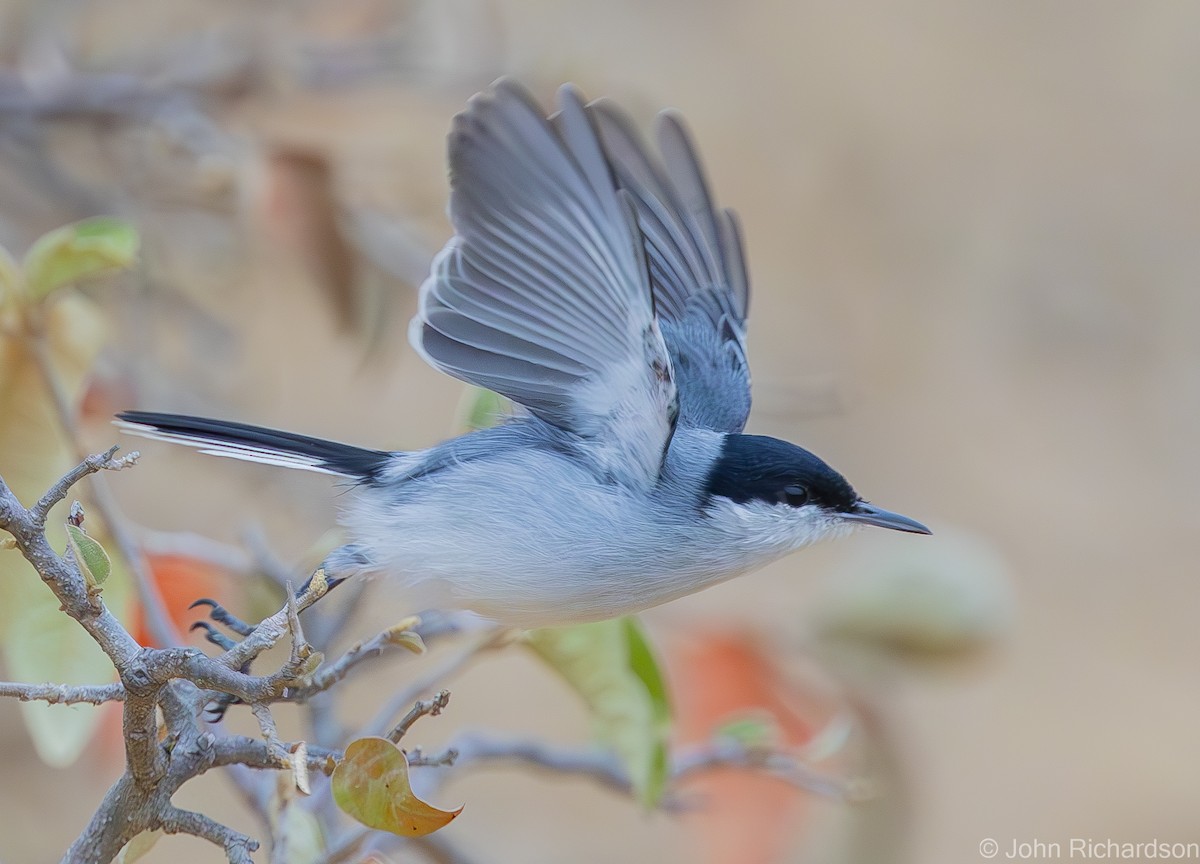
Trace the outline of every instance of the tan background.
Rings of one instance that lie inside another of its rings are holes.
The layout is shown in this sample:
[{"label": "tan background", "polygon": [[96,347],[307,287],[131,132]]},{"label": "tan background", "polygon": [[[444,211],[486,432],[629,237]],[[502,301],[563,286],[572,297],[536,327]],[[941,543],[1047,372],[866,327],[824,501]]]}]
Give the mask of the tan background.
[{"label": "tan background", "polygon": [[[1177,3],[961,3],[611,2],[509,0],[490,5],[447,4],[424,44],[425,76],[315,92],[284,79],[213,109],[240,144],[216,166],[230,174],[239,206],[201,214],[142,188],[119,200],[158,232],[146,256],[160,279],[218,323],[183,340],[170,324],[131,322],[176,378],[143,376],[143,407],[192,408],[378,446],[419,447],[448,433],[460,386],[422,366],[403,341],[411,297],[396,293],[376,356],[364,364],[362,343],[338,330],[311,275],[281,252],[260,193],[272,183],[263,141],[327,153],[342,201],[410,214],[433,242],[444,238],[442,137],[460,103],[500,70],[521,76],[547,101],[561,79],[624,101],[643,122],[669,104],[689,118],[720,200],[737,208],[745,224],[755,293],[751,337],[757,399],[751,429],[794,438],[840,467],[870,499],[924,520],[941,535],[979,534],[1007,564],[1018,611],[1003,639],[972,662],[936,669],[896,668],[876,693],[906,776],[903,826],[914,862],[961,864],[978,860],[979,840],[1197,841],[1197,610],[1195,489],[1200,485],[1200,290],[1200,121],[1200,8]],[[450,831],[482,861],[690,860],[686,828],[576,782],[507,772],[476,776],[444,793],[469,807]],[[280,550],[298,556],[332,518],[326,481],[147,448],[145,465],[116,484],[131,514],[161,529],[188,527],[231,539],[247,520],[263,522]],[[244,27],[253,52],[360,33],[393,9],[386,3],[298,4],[246,11],[239,4],[125,2],[55,7],[77,55],[96,68],[149,68],[175,44]],[[12,705],[0,704],[5,783],[0,784],[0,861],[51,860],[78,830],[114,773],[101,758],[66,773],[34,764]],[[771,569],[647,615],[657,633],[737,620],[771,635],[785,659],[806,643],[815,586],[854,556],[863,536],[789,558]],[[578,741],[584,721],[568,696],[523,656],[503,654],[458,681],[451,713],[427,729],[431,740],[478,724]],[[74,213],[11,191],[0,204],[6,244],[15,246]],[[850,858],[834,806],[824,805],[796,837],[794,861]],[[178,800],[253,830],[219,778],[206,778]],[[96,154],[121,161],[96,135],[64,127],[53,140],[83,177]],[[35,5],[8,3],[0,28],[8,61],[21,57]],[[195,839],[164,841],[148,861],[219,861],[219,854]]]}]

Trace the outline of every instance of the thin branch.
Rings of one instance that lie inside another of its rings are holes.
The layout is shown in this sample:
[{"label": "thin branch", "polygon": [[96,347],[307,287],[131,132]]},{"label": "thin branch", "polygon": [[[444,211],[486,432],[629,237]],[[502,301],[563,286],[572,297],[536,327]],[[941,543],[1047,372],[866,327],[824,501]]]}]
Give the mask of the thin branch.
[{"label": "thin branch", "polygon": [[77,704],[82,703],[98,705],[108,702],[117,702],[124,701],[126,694],[124,686],[119,683],[104,685],[76,685],[30,684],[10,682],[0,682],[0,697],[11,697],[23,701],[42,701],[52,704]]},{"label": "thin branch", "polygon": [[29,515],[37,527],[44,527],[49,511],[57,504],[66,498],[71,488],[84,478],[101,470],[119,470],[135,463],[140,455],[138,451],[134,451],[121,458],[113,458],[120,445],[113,445],[105,453],[88,455],[49,489],[29,510]]},{"label": "thin branch", "polygon": [[278,754],[283,763],[287,764],[286,752],[279,738],[277,726],[269,707],[265,704],[256,703],[251,706],[252,712],[257,720],[264,740],[270,750]]},{"label": "thin branch", "polygon": [[274,646],[283,635],[289,632],[291,618],[314,604],[328,593],[330,586],[324,570],[319,568],[313,575],[303,593],[267,619],[263,619],[254,629],[252,633],[232,648],[215,658],[221,664],[231,669],[237,669],[252,661],[269,648]]},{"label": "thin branch", "polygon": [[482,653],[497,648],[508,635],[508,630],[496,629],[457,652],[440,666],[396,693],[364,728],[361,735],[382,735],[392,727],[392,720],[405,706],[409,706],[423,694],[444,683],[467,666]]},{"label": "thin branch", "polygon": [[422,650],[424,641],[420,630],[420,619],[414,617],[401,622],[378,633],[370,639],[356,643],[334,662],[324,665],[313,676],[312,684],[296,697],[303,699],[328,689],[342,679],[352,670],[363,662],[380,656],[389,648],[401,646],[414,650]]},{"label": "thin branch", "polygon": [[[453,740],[446,752],[454,751],[454,757],[443,756],[421,761],[410,760],[410,765],[453,764],[451,774],[486,764],[515,763],[555,773],[585,776],[623,795],[631,794],[633,790],[629,775],[615,754],[599,748],[583,749],[550,745],[536,740],[503,738],[477,732],[463,734]],[[733,767],[767,771],[801,790],[840,800],[852,797],[853,784],[816,773],[785,752],[766,748],[750,747],[731,741],[716,741],[684,752],[675,758],[670,770],[672,784],[708,770]]]},{"label": "thin branch", "polygon": [[410,710],[386,736],[390,740],[394,743],[398,743],[418,719],[425,716],[438,716],[448,703],[450,698],[450,691],[442,689],[431,700],[417,701]]},{"label": "thin branch", "polygon": [[173,808],[161,818],[161,829],[170,834],[185,833],[203,838],[221,847],[225,852],[229,864],[253,864],[251,853],[259,848],[259,843],[255,840],[215,821],[202,814],[177,808]]},{"label": "thin branch", "polygon": [[[273,750],[263,740],[239,735],[231,735],[215,740],[212,766],[244,765],[252,768],[273,769],[285,769],[291,766],[289,755],[296,745],[292,743],[281,743],[282,752]],[[342,758],[342,751],[309,744],[307,748],[306,763],[309,769],[328,775],[332,773],[335,763]]]}]

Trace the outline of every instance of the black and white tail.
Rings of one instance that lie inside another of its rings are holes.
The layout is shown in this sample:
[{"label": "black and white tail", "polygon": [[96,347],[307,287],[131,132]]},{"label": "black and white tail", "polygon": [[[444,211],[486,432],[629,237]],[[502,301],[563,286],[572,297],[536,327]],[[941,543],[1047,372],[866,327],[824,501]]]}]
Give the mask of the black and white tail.
[{"label": "black and white tail", "polygon": [[116,425],[133,434],[199,448],[202,453],[371,481],[376,480],[392,455],[386,451],[372,450],[288,432],[215,419],[153,412],[127,411],[117,415]]}]

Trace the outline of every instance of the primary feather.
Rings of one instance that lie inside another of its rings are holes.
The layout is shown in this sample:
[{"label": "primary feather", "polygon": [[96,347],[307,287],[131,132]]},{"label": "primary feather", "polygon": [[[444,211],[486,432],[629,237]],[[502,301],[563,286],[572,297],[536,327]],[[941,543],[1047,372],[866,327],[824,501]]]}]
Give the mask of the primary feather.
[{"label": "primary feather", "polygon": [[750,377],[745,345],[745,325],[749,301],[749,286],[740,231],[733,211],[715,207],[699,157],[679,116],[667,111],[660,115],[658,125],[659,155],[647,147],[627,116],[609,100],[598,100],[587,107],[598,129],[616,181],[634,203],[645,246],[656,309],[675,373],[680,399],[679,423],[721,431],[738,432],[744,428],[750,409]]}]

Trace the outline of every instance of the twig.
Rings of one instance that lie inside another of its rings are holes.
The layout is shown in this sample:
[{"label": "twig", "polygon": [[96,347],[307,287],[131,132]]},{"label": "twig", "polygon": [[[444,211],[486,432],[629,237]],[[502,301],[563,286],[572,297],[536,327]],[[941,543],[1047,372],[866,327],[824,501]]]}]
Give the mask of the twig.
[{"label": "twig", "polygon": [[[291,601],[234,648],[213,659],[192,648],[143,649],[104,605],[101,593],[90,590],[72,556],[59,556],[50,546],[37,516],[65,496],[72,482],[116,464],[111,451],[86,458],[43,498],[41,511],[26,510],[0,477],[0,527],[12,534],[16,546],[58,598],[64,612],[81,624],[114,664],[124,690],[123,734],[126,751],[126,772],[109,790],[89,823],[63,858],[68,863],[110,860],[129,839],[147,829],[194,833],[222,845],[230,861],[247,862],[254,842],[206,818],[173,808],[171,797],[183,783],[214,766],[217,754],[214,735],[202,731],[196,716],[212,690],[233,695],[251,704],[278,701],[290,685],[303,684],[298,677],[312,657],[299,626],[298,613],[328,593],[329,585],[322,572],[316,573],[305,593]],[[290,630],[296,635],[290,660],[275,674],[257,677],[238,670]],[[160,745],[156,715],[160,703],[167,728],[167,739]]]},{"label": "twig", "polygon": [[279,754],[281,760],[286,763],[286,753],[279,739],[277,726],[268,705],[261,703],[256,703],[251,705],[252,712],[258,722],[264,740],[270,750]]},{"label": "twig", "polygon": [[380,632],[368,640],[356,643],[334,662],[325,665],[314,674],[311,685],[296,696],[302,699],[328,689],[342,679],[353,669],[365,661],[380,656],[390,647],[403,646],[413,649],[423,647],[423,640],[420,630],[420,619],[410,618]]},{"label": "twig", "polygon": [[417,701],[409,711],[386,736],[390,740],[394,743],[398,743],[417,720],[425,716],[438,716],[448,703],[450,698],[450,691],[442,689],[431,700]]},{"label": "twig", "polygon": [[[273,749],[260,739],[237,735],[230,735],[214,740],[212,766],[243,765],[254,768],[273,769],[285,769],[291,766],[290,756],[297,743],[281,743],[279,750]],[[335,763],[343,757],[340,750],[325,748],[310,744],[307,748],[305,761],[309,770],[316,771],[327,775],[331,774]]]},{"label": "twig", "polygon": [[435,687],[443,684],[468,665],[482,653],[495,648],[508,636],[508,630],[496,629],[457,652],[441,665],[392,696],[386,704],[364,728],[361,735],[383,735],[392,725],[392,720],[406,705],[410,705],[422,695]]},{"label": "twig", "polygon": [[29,514],[35,525],[40,528],[44,526],[50,510],[57,504],[66,498],[71,488],[85,477],[102,470],[119,470],[135,463],[140,455],[138,451],[133,451],[120,459],[114,457],[120,445],[114,445],[103,453],[86,456],[82,462],[57,481],[29,510]]},{"label": "twig", "polygon": [[202,814],[177,808],[172,808],[161,818],[161,828],[167,833],[184,833],[201,837],[223,848],[230,864],[253,864],[250,853],[259,848],[259,843],[251,838],[221,824]]},{"label": "twig", "polygon": [[[536,740],[503,738],[476,732],[460,734],[446,751],[454,751],[451,774],[482,765],[498,763],[516,763],[556,773],[586,776],[620,794],[631,794],[632,781],[617,757],[610,751],[599,749],[583,749],[550,745]],[[717,741],[688,751],[676,757],[669,772],[673,783],[707,770],[732,767],[765,770],[801,790],[840,800],[850,798],[852,784],[818,774],[784,752],[764,748],[748,747],[732,741]],[[410,759],[410,765],[425,764],[447,764],[444,757],[435,757],[419,764]]]},{"label": "twig", "polygon": [[406,750],[406,757],[409,767],[437,767],[452,766],[457,760],[459,755],[457,750],[451,747],[434,756],[426,756],[419,746]]},{"label": "twig", "polygon": [[12,697],[22,701],[42,701],[52,704],[72,704],[85,703],[98,705],[108,702],[119,702],[125,699],[125,690],[123,685],[119,683],[104,685],[76,685],[30,684],[10,682],[0,682],[0,697]]},{"label": "twig", "polygon": [[250,635],[215,659],[229,669],[238,669],[255,659],[263,652],[274,645],[284,634],[289,632],[292,618],[311,606],[327,594],[330,589],[324,570],[319,568],[309,582],[306,590],[298,597],[293,596],[282,609],[258,624]]}]

